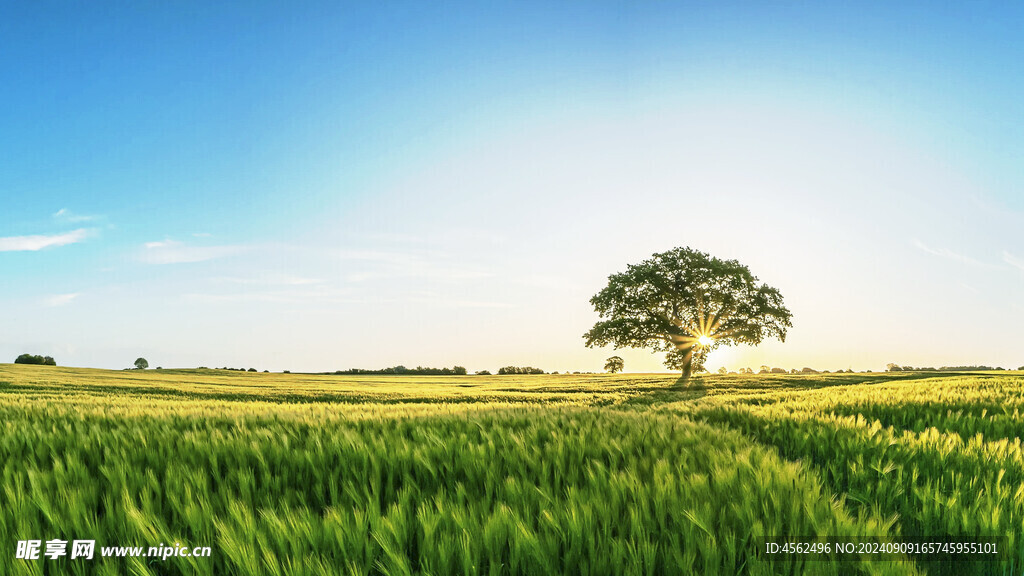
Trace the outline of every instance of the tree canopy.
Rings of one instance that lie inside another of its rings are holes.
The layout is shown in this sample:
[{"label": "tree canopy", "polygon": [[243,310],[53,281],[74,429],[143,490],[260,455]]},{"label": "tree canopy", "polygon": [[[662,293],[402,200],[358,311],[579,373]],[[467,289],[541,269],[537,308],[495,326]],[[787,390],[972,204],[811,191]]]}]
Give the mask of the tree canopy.
[{"label": "tree canopy", "polygon": [[627,267],[627,271],[610,275],[607,286],[590,300],[601,319],[584,336],[587,347],[604,346],[646,348],[666,352],[665,366],[682,371],[684,380],[694,371],[701,371],[709,352],[721,345],[758,344],[767,337],[776,337],[784,341],[787,328],[791,327],[791,313],[783,304],[783,298],[777,289],[760,283],[747,267],[734,260],[722,260],[690,248],[676,248]]},{"label": "tree canopy", "polygon": [[623,370],[624,366],[624,361],[621,357],[617,356],[612,356],[607,359],[604,368],[607,371],[614,374]]},{"label": "tree canopy", "polygon": [[135,369],[143,370],[149,367],[148,361],[144,358],[139,357],[134,363]]},{"label": "tree canopy", "polygon": [[26,364],[43,365],[56,366],[55,360],[49,356],[33,355],[25,353],[18,356],[15,360],[14,364]]}]

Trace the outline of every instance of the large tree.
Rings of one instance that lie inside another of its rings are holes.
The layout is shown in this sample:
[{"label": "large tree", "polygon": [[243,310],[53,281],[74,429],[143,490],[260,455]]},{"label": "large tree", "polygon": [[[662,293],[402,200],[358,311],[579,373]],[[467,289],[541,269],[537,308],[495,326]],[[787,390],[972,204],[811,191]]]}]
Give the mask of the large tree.
[{"label": "large tree", "polygon": [[612,356],[607,359],[604,369],[609,372],[615,374],[613,373],[621,372],[624,368],[624,361],[621,357],[617,356]]},{"label": "large tree", "polygon": [[758,344],[766,337],[776,337],[784,341],[787,327],[791,327],[791,312],[785,307],[779,290],[758,282],[747,267],[734,260],[722,260],[689,248],[675,248],[628,267],[626,271],[611,275],[607,286],[590,300],[601,319],[584,336],[587,347],[604,346],[646,348],[667,352],[665,366],[682,371],[682,379],[688,379],[693,372],[701,370],[709,352],[721,345]]}]

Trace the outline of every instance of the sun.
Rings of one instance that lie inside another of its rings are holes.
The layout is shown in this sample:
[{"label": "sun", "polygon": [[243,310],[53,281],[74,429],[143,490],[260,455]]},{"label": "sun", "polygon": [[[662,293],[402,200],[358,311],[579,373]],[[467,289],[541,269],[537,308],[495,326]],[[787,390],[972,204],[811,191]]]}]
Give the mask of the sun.
[{"label": "sun", "polygon": [[707,346],[711,345],[714,341],[712,338],[706,335],[702,335],[698,337],[697,342],[700,346]]}]

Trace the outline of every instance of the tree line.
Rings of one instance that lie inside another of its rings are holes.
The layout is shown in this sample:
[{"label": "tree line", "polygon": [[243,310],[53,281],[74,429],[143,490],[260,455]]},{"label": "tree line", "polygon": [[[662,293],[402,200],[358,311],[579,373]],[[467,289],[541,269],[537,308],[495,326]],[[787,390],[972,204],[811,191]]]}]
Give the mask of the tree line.
[{"label": "tree line", "polygon": [[544,370],[538,368],[527,366],[524,367],[510,366],[499,368],[498,373],[500,375],[508,375],[541,374],[545,374]]},{"label": "tree line", "polygon": [[451,368],[435,368],[418,366],[415,368],[408,368],[401,365],[376,370],[368,369],[353,368],[346,370],[338,370],[332,373],[328,372],[322,374],[347,375],[454,375],[467,375],[467,368],[460,366],[455,366]]},{"label": "tree line", "polygon": [[[746,374],[750,375],[757,374],[808,374],[831,373],[828,369],[820,371],[809,367],[805,367],[801,369],[792,368],[788,370],[784,368],[774,367],[770,367],[766,365],[762,365],[759,370],[755,371],[754,369],[748,367],[738,369],[738,371],[728,371],[726,367],[719,368],[718,373],[723,375],[728,374]],[[845,370],[839,369],[833,373],[853,373],[852,369]],[[867,372],[871,372],[869,369]]]},{"label": "tree line", "polygon": [[[952,366],[944,366],[939,368],[929,367],[923,367],[901,366],[895,363],[889,363],[886,370],[890,372],[909,371],[935,371],[939,372],[946,371],[1003,371],[1005,368],[980,365]],[[1017,369],[1024,370],[1024,366]]]}]

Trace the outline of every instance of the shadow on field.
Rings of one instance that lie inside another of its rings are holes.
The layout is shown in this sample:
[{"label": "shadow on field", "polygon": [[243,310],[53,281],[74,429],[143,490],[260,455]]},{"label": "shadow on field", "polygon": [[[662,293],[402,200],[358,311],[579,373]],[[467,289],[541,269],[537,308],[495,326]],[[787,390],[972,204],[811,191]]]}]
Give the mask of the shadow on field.
[{"label": "shadow on field", "polygon": [[685,401],[692,401],[706,396],[708,387],[700,377],[692,378],[688,381],[680,377],[671,386],[660,388],[649,388],[632,396],[620,404],[621,407],[648,407],[658,404]]},{"label": "shadow on field", "polygon": [[[990,373],[917,371],[913,372],[886,372],[851,374],[842,373],[804,374],[780,374],[745,376],[694,375],[688,382],[680,378],[667,385],[631,389],[629,398],[616,405],[620,407],[651,407],[658,404],[697,400],[707,395],[709,388],[721,392],[763,392],[811,390],[835,386],[846,386],[864,384],[878,384],[917,380],[968,376],[986,378],[998,377]],[[760,402],[759,397],[754,396],[740,402]]]}]

